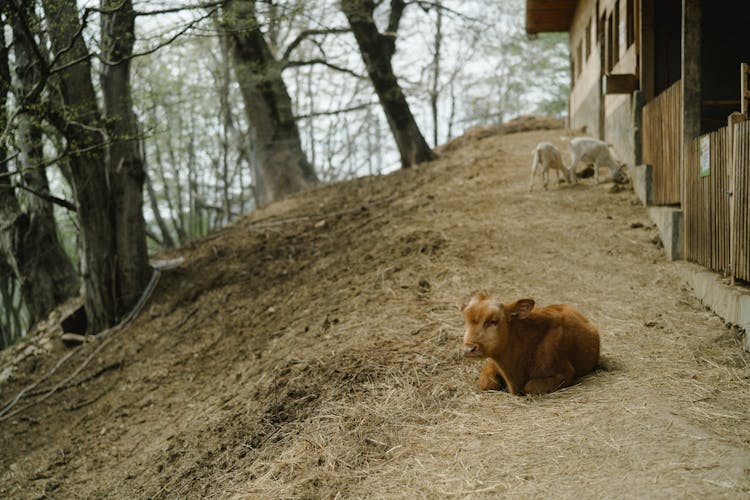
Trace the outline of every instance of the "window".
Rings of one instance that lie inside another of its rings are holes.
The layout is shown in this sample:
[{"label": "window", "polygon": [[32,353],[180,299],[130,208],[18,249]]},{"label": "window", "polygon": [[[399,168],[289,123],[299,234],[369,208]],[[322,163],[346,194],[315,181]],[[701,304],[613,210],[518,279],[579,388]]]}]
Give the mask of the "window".
[{"label": "window", "polygon": [[577,47],[576,58],[577,62],[576,67],[577,73],[575,75],[580,76],[582,69],[583,64],[582,63],[583,59],[582,58],[582,43],[580,40]]},{"label": "window", "polygon": [[635,13],[634,0],[627,0],[626,10],[627,22],[627,28],[626,26],[627,34],[626,47],[630,47],[634,43],[635,39]]},{"label": "window", "polygon": [[606,29],[606,65],[607,73],[611,72],[619,61],[620,53],[620,38],[621,32],[619,7],[620,9],[620,4],[619,0],[615,4],[615,8],[612,13],[611,12],[607,18]]},{"label": "window", "polygon": [[[620,54],[621,40],[622,30],[620,12],[620,1],[618,0],[615,3],[613,14],[614,18],[613,25],[614,30],[613,35],[614,44],[613,49],[613,68],[619,60]],[[621,41],[624,42],[624,39]]]},{"label": "window", "polygon": [[592,22],[590,18],[586,26],[585,35],[585,58],[587,61],[590,56],[591,52],[592,38]]},{"label": "window", "polygon": [[576,63],[575,58],[573,54],[571,54],[570,64],[571,72],[571,86],[572,88],[575,84],[576,80],[575,75],[576,77],[576,70],[575,72],[576,67]]},{"label": "window", "polygon": [[611,13],[607,18],[606,25],[606,65],[607,73],[611,72],[614,66],[613,59],[614,61],[614,55],[613,48],[614,44],[613,27],[613,21]]}]

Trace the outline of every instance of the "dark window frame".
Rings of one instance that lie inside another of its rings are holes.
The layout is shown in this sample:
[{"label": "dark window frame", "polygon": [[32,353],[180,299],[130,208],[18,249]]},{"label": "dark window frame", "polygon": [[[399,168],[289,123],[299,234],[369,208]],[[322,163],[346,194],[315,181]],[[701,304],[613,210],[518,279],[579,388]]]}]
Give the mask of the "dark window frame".
[{"label": "dark window frame", "polygon": [[626,5],[626,47],[628,48],[635,43],[635,0],[627,0]]},{"label": "dark window frame", "polygon": [[605,44],[606,48],[606,67],[607,73],[611,72],[614,66],[614,58],[613,49],[614,45],[613,36],[613,17],[611,13],[606,17],[606,40]]},{"label": "dark window frame", "polygon": [[614,18],[613,25],[613,39],[614,43],[613,48],[613,67],[619,62],[620,58],[620,25],[622,20],[620,14],[620,0],[616,0],[614,9],[613,14]]}]

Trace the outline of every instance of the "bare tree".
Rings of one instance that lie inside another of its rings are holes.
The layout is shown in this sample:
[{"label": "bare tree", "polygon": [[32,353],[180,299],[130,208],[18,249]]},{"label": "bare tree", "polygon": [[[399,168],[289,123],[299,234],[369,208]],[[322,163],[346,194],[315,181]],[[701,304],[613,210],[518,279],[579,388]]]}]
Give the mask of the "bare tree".
[{"label": "bare tree", "polygon": [[[17,180],[17,186],[12,186],[7,161],[7,148],[4,141],[0,150],[0,251],[10,272],[19,285],[21,295],[29,314],[29,323],[33,324],[42,319],[57,305],[78,293],[78,276],[58,237],[49,187],[44,165],[42,146],[42,131],[38,118],[25,111],[17,116],[16,144],[18,148],[18,162],[22,173]],[[23,18],[33,16],[33,8],[28,6],[19,12],[6,12],[13,34],[14,68],[16,84],[15,94],[19,109],[39,108],[38,95],[34,90],[41,80],[40,62],[34,55],[34,43],[24,26]],[[11,79],[8,63],[8,51],[2,39],[0,47],[0,102],[2,129],[7,125],[6,101]],[[23,207],[16,196],[16,188],[24,188],[25,202]]]},{"label": "bare tree", "polygon": [[[165,248],[170,249],[175,247],[175,243],[166,222],[163,217],[159,205],[159,200],[150,177],[147,170],[145,172],[145,184],[147,191],[152,212],[160,232],[161,238],[158,240],[160,245]],[[141,148],[142,156],[145,161],[145,148]],[[144,168],[146,164],[144,160]]]},{"label": "bare tree", "polygon": [[400,153],[402,167],[407,168],[416,164],[434,159],[435,155],[426,142],[416,123],[404,94],[393,71],[391,61],[396,49],[396,39],[399,26],[406,4],[405,0],[391,0],[387,30],[381,34],[375,23],[374,14],[376,3],[372,0],[341,0],[341,7],[348,20],[358,45],[369,76],[382,106]]},{"label": "bare tree", "polygon": [[429,91],[431,112],[432,112],[433,128],[433,146],[437,146],[439,139],[439,128],[438,105],[440,90],[441,51],[443,40],[442,25],[443,27],[443,11],[441,3],[437,2],[436,17],[433,49],[432,76],[431,87]]},{"label": "bare tree", "polygon": [[104,1],[102,16],[104,35],[102,58],[108,69],[102,79],[105,97],[106,121],[99,108],[92,80],[91,55],[81,35],[87,18],[79,18],[75,0],[42,0],[51,44],[54,56],[46,72],[59,74],[59,87],[53,90],[60,94],[65,110],[49,110],[47,116],[65,137],[79,217],[83,258],[81,263],[85,285],[88,326],[91,332],[97,332],[113,324],[136,303],[149,278],[145,230],[141,213],[143,174],[141,161],[138,157],[129,92],[129,61],[134,37],[132,5],[130,1]]},{"label": "bare tree", "polygon": [[148,281],[150,274],[145,236],[145,224],[143,218],[143,188],[145,177],[143,159],[140,153],[139,129],[133,107],[130,80],[130,65],[135,38],[135,15],[131,0],[101,0],[101,52],[104,63],[102,67],[101,80],[104,108],[104,118],[110,143],[107,152],[108,171],[112,197],[111,214],[114,224],[115,247],[117,251],[118,286],[121,300],[125,302],[126,312],[135,304]]}]

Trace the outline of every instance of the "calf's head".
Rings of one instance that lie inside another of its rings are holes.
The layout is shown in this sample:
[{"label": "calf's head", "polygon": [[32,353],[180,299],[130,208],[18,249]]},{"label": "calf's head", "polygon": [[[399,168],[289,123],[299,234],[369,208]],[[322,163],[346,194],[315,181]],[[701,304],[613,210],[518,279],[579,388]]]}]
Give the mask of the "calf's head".
[{"label": "calf's head", "polygon": [[461,308],[466,328],[463,340],[463,353],[466,358],[485,358],[501,350],[508,343],[509,329],[509,321],[513,319],[526,319],[533,308],[535,302],[530,299],[521,299],[511,304],[503,305],[496,297],[480,294],[473,297],[468,304],[462,304]]}]

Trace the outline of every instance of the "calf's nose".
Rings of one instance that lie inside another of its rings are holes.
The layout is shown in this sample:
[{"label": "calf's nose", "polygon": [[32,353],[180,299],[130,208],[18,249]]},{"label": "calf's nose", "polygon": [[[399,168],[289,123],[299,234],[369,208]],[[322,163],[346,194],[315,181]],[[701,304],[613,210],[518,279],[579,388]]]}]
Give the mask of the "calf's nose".
[{"label": "calf's nose", "polygon": [[464,355],[469,355],[476,352],[477,348],[478,347],[474,345],[470,346],[465,345],[463,349]]}]

